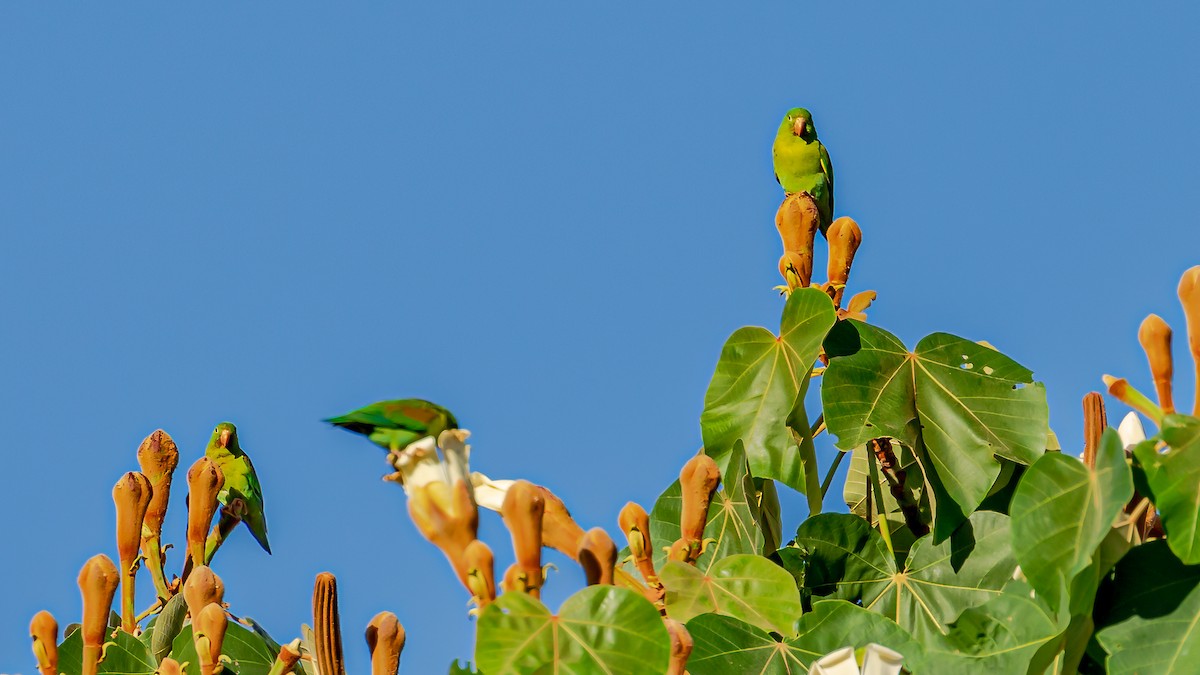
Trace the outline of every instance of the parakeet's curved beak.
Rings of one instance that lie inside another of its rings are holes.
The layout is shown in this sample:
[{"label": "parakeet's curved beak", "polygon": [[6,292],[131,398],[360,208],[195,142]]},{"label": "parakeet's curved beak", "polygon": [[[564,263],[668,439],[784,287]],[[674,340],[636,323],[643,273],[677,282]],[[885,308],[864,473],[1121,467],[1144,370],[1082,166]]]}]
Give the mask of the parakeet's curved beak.
[{"label": "parakeet's curved beak", "polygon": [[793,134],[796,136],[802,136],[804,132],[808,120],[803,117],[799,117],[794,120],[793,125]]},{"label": "parakeet's curved beak", "polygon": [[221,447],[228,447],[230,441],[231,435],[231,431],[227,429],[223,429],[220,433],[219,438],[219,443]]}]

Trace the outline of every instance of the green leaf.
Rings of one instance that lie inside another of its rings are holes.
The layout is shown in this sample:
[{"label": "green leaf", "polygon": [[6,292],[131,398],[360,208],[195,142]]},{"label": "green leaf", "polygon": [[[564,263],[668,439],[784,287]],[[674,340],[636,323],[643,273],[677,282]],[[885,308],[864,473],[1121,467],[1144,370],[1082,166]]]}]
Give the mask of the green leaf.
[{"label": "green leaf", "polygon": [[[697,561],[697,567],[705,572],[717,561],[730,555],[761,552],[764,539],[759,524],[760,517],[753,480],[739,442],[734,447],[730,455],[728,465],[723,474],[721,488],[715,493],[709,508],[704,537],[715,539]],[[677,479],[658,499],[649,515],[651,542],[655,548],[654,555],[655,568],[660,570],[667,560],[665,549],[681,537],[680,520],[682,505],[680,485]]]},{"label": "green leaf", "polygon": [[[140,675],[150,675],[156,670],[157,664],[148,647],[135,637],[122,631],[117,631],[115,637],[108,639],[114,643],[107,647],[104,660],[99,664],[98,674]],[[59,662],[59,671],[68,675],[79,675],[82,671],[82,634],[78,631],[74,631],[58,646]]]},{"label": "green leaf", "polygon": [[783,541],[782,534],[781,508],[775,481],[755,478],[754,483],[757,496],[758,509],[757,520],[763,539],[762,547],[759,552],[764,555],[769,555],[780,547]]},{"label": "green leaf", "polygon": [[141,641],[149,646],[157,662],[160,663],[170,653],[174,640],[182,629],[187,610],[186,602],[182,593],[178,593],[169,599],[166,605],[160,613],[154,617],[140,637]]},{"label": "green leaf", "polygon": [[583,589],[566,600],[555,617],[537,600],[518,592],[506,593],[484,609],[478,621],[475,660],[481,670],[489,675],[506,675],[518,673],[606,673],[665,672],[669,659],[670,640],[657,609],[639,593],[619,587],[599,585]]},{"label": "green leaf", "polygon": [[1042,606],[1030,598],[1014,593],[1004,593],[979,606],[965,609],[950,626],[945,635],[931,635],[925,643],[928,673],[1026,673],[1038,652],[1048,643],[1059,635],[1065,626],[1060,626],[1046,614]]},{"label": "green leaf", "polygon": [[658,572],[666,590],[665,602],[668,614],[673,618],[684,622],[699,614],[716,613],[740,619],[763,629],[787,635],[794,635],[794,625],[801,612],[800,596],[794,579],[788,572],[764,557],[756,555],[736,555],[719,560],[707,573],[687,564],[676,561],[669,562]]},{"label": "green leaf", "polygon": [[1182,561],[1188,564],[1200,563],[1200,459],[1200,419],[1184,415],[1166,415],[1159,437],[1170,447],[1164,452],[1158,452],[1154,438],[1139,444],[1132,450],[1153,495],[1153,502],[1158,511],[1171,548]]},{"label": "green leaf", "polygon": [[974,514],[945,541],[935,545],[931,534],[921,538],[913,545],[903,569],[899,569],[885,548],[877,531],[868,529],[863,521],[855,516],[830,514],[808,519],[798,530],[795,542],[805,560],[805,585],[815,594],[861,602],[864,607],[888,616],[919,639],[947,632],[947,626],[966,608],[978,606],[999,595],[1017,567],[1011,549],[1008,518],[1000,513],[982,511]]},{"label": "green leaf", "polygon": [[1110,578],[1105,581],[1096,604],[1095,612],[1097,627],[1101,628],[1116,624],[1135,616],[1150,619],[1161,617],[1176,611],[1180,604],[1200,583],[1200,565],[1185,565],[1173,554],[1165,540],[1154,540],[1133,548],[1117,563]]},{"label": "green leaf", "polygon": [[819,352],[822,340],[835,322],[836,315],[831,299],[818,288],[805,288],[792,293],[784,307],[779,338],[762,327],[744,327],[735,332],[725,344],[706,395],[701,424],[705,450],[722,466],[738,440],[743,440],[753,476],[778,480],[803,493],[805,489],[804,467],[788,422],[798,404],[802,406],[801,393],[807,386],[809,372]]},{"label": "green leaf", "polygon": [[484,675],[481,671],[475,670],[470,661],[465,664],[461,664],[457,658],[450,666],[448,675]]},{"label": "green leaf", "polygon": [[1200,671],[1200,588],[1193,588],[1173,610],[1154,619],[1135,615],[1118,624],[1107,627],[1097,633],[1098,642],[1109,654],[1106,664],[1108,672],[1115,675],[1126,673],[1194,673]]},{"label": "green leaf", "polygon": [[822,395],[826,424],[842,450],[861,446],[874,437],[895,437],[912,446],[910,420],[919,419],[918,433],[930,460],[922,465],[927,477],[934,472],[950,498],[966,513],[974,511],[992,488],[1001,469],[995,455],[1028,465],[1044,453],[1049,426],[1044,386],[1033,382],[1031,372],[995,350],[950,334],[936,333],[922,339],[912,353],[890,332],[851,320],[860,337],[860,349],[852,355],[832,359],[824,376]]},{"label": "green leaf", "polygon": [[1056,596],[1064,584],[1070,586],[1078,575],[1089,567],[1100,543],[1111,530],[1114,520],[1133,495],[1133,483],[1122,443],[1116,431],[1110,428],[1104,432],[1097,453],[1095,470],[1091,471],[1078,459],[1058,453],[1046,453],[1028,469],[1017,488],[1010,506],[1013,548],[1023,573],[1033,588],[1047,600],[1052,608],[1058,608],[1061,599]]},{"label": "green leaf", "polygon": [[[222,654],[229,657],[231,661],[226,664],[224,673],[235,673],[239,675],[266,675],[277,655],[278,647],[273,651],[265,638],[232,620],[228,624],[222,647]],[[171,655],[176,661],[188,663],[186,671],[187,675],[200,675],[199,661],[193,640],[193,627],[189,623],[175,639]]]},{"label": "green leaf", "polygon": [[686,666],[691,675],[725,675],[729,673],[754,673],[762,675],[787,675],[807,671],[812,663],[828,653],[847,646],[860,648],[872,643],[880,644],[901,653],[909,671],[922,673],[923,649],[908,633],[887,618],[847,602],[834,600],[815,603],[813,611],[800,618],[798,636],[791,639],[775,638],[762,629],[734,618],[712,614],[702,614],[688,621],[686,626],[695,646]]}]

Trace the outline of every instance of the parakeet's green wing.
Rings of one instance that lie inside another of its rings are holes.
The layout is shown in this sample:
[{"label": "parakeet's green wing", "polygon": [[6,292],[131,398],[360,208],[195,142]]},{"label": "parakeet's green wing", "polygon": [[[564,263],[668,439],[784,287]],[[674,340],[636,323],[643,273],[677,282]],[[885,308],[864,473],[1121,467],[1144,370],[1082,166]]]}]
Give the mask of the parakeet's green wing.
[{"label": "parakeet's green wing", "polygon": [[821,168],[826,177],[828,185],[828,198],[830,217],[832,219],[834,211],[834,176],[831,159],[824,145],[820,143],[820,160]]},{"label": "parakeet's green wing", "polygon": [[341,416],[324,420],[329,423],[360,433],[369,434],[375,427],[425,432],[432,426],[440,426],[444,423],[446,428],[457,428],[457,422],[452,413],[443,407],[420,399],[404,399],[393,401],[384,401],[369,405]]}]

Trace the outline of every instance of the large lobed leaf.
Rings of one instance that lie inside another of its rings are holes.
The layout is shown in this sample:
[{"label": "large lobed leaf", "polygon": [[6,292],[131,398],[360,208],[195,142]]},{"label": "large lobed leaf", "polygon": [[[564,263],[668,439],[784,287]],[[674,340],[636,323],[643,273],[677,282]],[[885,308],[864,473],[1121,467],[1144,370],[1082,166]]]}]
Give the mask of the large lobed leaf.
[{"label": "large lobed leaf", "polygon": [[1200,673],[1200,588],[1193,588],[1171,612],[1152,618],[1135,615],[1118,624],[1105,628],[1097,633],[1098,642],[1109,654],[1106,664],[1107,671],[1114,675],[1129,673]]},{"label": "large lobed leaf", "polygon": [[677,620],[685,622],[700,614],[713,613],[734,617],[763,629],[786,635],[794,634],[794,625],[801,613],[800,595],[793,577],[786,571],[763,556],[742,554],[721,559],[705,573],[686,563],[675,561],[668,562],[659,572],[666,591],[665,603],[668,615]]},{"label": "large lobed leaf", "polygon": [[982,605],[1000,594],[1012,577],[1016,564],[1011,548],[1008,516],[982,510],[974,514],[946,540],[936,545],[931,534],[915,541],[902,570],[887,551],[878,532],[869,528],[860,517],[844,514],[826,514],[806,520],[798,529],[795,544],[805,565],[804,584],[815,595],[824,595],[861,603],[863,607],[884,614],[921,640],[949,633],[948,627],[965,609]]},{"label": "large lobed leaf", "polygon": [[1115,430],[1107,429],[1103,435],[1097,452],[1095,469],[1091,470],[1078,459],[1058,453],[1047,453],[1031,466],[1020,481],[1010,505],[1012,524],[1012,544],[1023,573],[1032,587],[1055,607],[1059,606],[1058,594],[1061,588],[1071,586],[1078,575],[1089,567],[1098,547],[1110,531],[1114,520],[1133,495],[1133,482],[1121,441]]},{"label": "large lobed leaf", "polygon": [[928,672],[920,668],[923,658],[923,649],[908,633],[887,618],[844,601],[823,601],[815,603],[813,611],[801,617],[796,638],[774,637],[760,628],[734,618],[712,614],[702,614],[688,621],[686,626],[694,642],[694,648],[686,666],[690,675],[725,675],[731,673],[753,673],[761,675],[788,675],[807,671],[812,663],[828,653],[847,646],[863,647],[871,643],[881,644],[904,655],[906,668],[915,673]]},{"label": "large lobed leaf", "polygon": [[1049,427],[1044,386],[1032,380],[1032,372],[995,350],[950,334],[936,333],[925,337],[912,352],[887,331],[856,321],[847,322],[857,333],[856,341],[842,337],[839,352],[846,354],[832,359],[824,376],[822,395],[825,420],[840,449],[849,450],[877,437],[893,437],[927,452],[928,462],[922,464],[927,478],[959,506],[965,516],[975,510],[993,487],[1001,468],[996,456],[1029,465],[1044,452]]},{"label": "large lobed leaf", "polygon": [[604,673],[665,672],[669,658],[669,637],[657,609],[639,593],[619,587],[599,585],[586,588],[569,597],[555,616],[537,600],[518,592],[506,593],[485,608],[478,621],[475,657],[479,670],[490,675],[506,675],[522,673]]},{"label": "large lobed leaf", "polygon": [[833,303],[825,293],[813,287],[792,292],[784,308],[779,337],[762,327],[744,327],[735,332],[725,344],[706,394],[701,423],[705,450],[723,466],[738,439],[743,441],[752,472],[756,477],[776,479],[801,492],[806,490],[804,467],[797,440],[788,425],[803,417],[803,393],[807,390],[808,376],[825,336],[837,318]]},{"label": "large lobed leaf", "polygon": [[1159,512],[1171,549],[1184,562],[1190,564],[1200,563],[1200,419],[1185,415],[1169,415],[1164,418],[1159,438],[1169,446],[1164,452],[1159,452],[1154,439],[1138,444],[1133,451],[1153,495],[1153,501]]},{"label": "large lobed leaf", "polygon": [[[118,630],[113,638],[108,638],[113,644],[109,645],[105,653],[105,657],[99,666],[98,673],[116,675],[151,675],[157,668],[157,663],[148,646],[129,634]],[[59,659],[59,671],[67,675],[79,675],[82,671],[82,636],[79,630],[70,633],[58,647]]]}]

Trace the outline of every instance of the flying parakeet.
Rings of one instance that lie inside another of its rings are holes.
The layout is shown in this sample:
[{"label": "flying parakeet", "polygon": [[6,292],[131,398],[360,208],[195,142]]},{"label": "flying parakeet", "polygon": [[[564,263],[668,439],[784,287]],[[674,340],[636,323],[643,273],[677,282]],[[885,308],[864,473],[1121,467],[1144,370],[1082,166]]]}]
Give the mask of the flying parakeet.
[{"label": "flying parakeet", "polygon": [[267,553],[271,553],[268,541],[263,499],[261,487],[250,458],[241,448],[238,441],[236,428],[232,423],[224,422],[216,426],[204,454],[219,467],[224,476],[224,485],[218,496],[218,501],[223,505],[227,505],[235,498],[241,498],[247,508],[241,519],[246,525],[256,540]]},{"label": "flying parakeet", "polygon": [[775,177],[788,195],[801,192],[809,194],[815,202],[820,213],[820,231],[824,235],[832,220],[834,200],[834,185],[832,164],[827,151],[818,138],[810,112],[803,108],[794,108],[788,111],[777,132],[772,149]]},{"label": "flying parakeet", "polygon": [[366,436],[373,442],[387,450],[398,451],[412,443],[427,437],[437,438],[444,430],[458,428],[457,420],[451,412],[443,407],[423,399],[402,399],[378,402],[343,415],[325,420],[331,424]]}]

